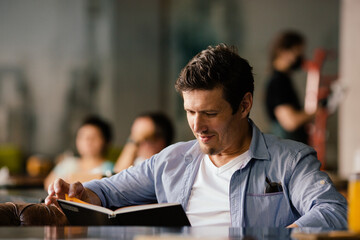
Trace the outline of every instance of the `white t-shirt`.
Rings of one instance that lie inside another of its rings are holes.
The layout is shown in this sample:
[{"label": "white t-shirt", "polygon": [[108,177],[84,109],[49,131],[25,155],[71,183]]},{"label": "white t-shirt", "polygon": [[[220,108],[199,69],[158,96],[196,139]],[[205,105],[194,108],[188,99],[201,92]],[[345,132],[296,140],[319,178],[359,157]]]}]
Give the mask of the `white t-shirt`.
[{"label": "white t-shirt", "polygon": [[230,179],[235,171],[244,167],[251,159],[248,151],[245,152],[226,164],[218,168],[213,164],[208,155],[205,155],[200,164],[199,170],[192,188],[190,198],[188,204],[186,213],[192,226],[209,226],[213,225],[220,226],[231,226],[229,193]]}]

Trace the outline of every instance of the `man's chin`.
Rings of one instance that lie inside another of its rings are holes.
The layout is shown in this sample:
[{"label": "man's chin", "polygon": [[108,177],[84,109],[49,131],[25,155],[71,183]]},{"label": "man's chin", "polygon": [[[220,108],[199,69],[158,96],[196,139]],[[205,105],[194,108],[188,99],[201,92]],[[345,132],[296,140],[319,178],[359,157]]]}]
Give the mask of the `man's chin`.
[{"label": "man's chin", "polygon": [[211,147],[209,147],[200,143],[200,145],[201,151],[205,154],[211,155],[215,155],[217,152],[215,148]]}]

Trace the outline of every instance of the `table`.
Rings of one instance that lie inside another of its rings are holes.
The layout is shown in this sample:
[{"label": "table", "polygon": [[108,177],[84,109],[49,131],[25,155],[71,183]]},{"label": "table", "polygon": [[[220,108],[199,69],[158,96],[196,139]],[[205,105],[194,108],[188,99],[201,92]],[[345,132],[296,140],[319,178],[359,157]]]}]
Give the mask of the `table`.
[{"label": "table", "polygon": [[[114,239],[137,240],[153,240],[158,239],[165,240],[212,240],[229,239],[234,240],[238,239],[247,240],[264,240],[268,239],[275,240],[279,240],[295,239],[291,235],[295,230],[280,228],[265,228],[261,229],[257,228],[239,228],[217,227],[182,227],[178,228],[164,227],[132,227],[110,226],[86,227],[61,227],[45,226],[43,227],[0,227],[0,239]],[[311,229],[307,232],[316,232],[327,231],[321,229]]]},{"label": "table", "polygon": [[43,177],[35,177],[24,175],[13,175],[15,176],[10,176],[9,178],[6,182],[2,182],[0,185],[0,189],[17,189],[21,188],[23,189],[27,188],[31,189],[36,188],[42,188],[44,187],[43,183],[45,178]]},{"label": "table", "polygon": [[[44,227],[0,227],[0,239],[24,239],[28,238],[35,239],[112,239],[127,239],[132,240],[137,238],[141,240],[142,236],[159,236],[165,239],[173,238],[184,239],[192,237],[199,239],[243,239],[247,235],[251,236],[255,231],[245,232],[240,228],[214,227],[195,228],[187,227],[178,228],[158,227],[128,227],[112,226],[90,227],[56,227],[46,226]],[[245,238],[248,239],[290,239],[290,230],[282,229],[267,229],[261,233],[264,238]]]},{"label": "table", "polygon": [[39,203],[43,201],[46,197],[47,196],[47,192],[41,188],[35,188],[31,189],[27,188],[23,189],[22,188],[12,189],[1,189],[0,187],[0,203],[10,202],[21,203]]}]

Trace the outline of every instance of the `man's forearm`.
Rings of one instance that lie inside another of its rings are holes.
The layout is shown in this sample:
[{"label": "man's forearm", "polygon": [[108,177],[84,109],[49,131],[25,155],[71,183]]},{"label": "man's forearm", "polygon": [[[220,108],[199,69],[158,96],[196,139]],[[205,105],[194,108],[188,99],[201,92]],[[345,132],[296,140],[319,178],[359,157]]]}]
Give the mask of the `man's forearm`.
[{"label": "man's forearm", "polygon": [[85,188],[87,198],[83,200],[85,201],[92,204],[101,206],[102,205],[101,202],[100,198],[97,195],[97,194],[90,190],[91,189]]}]

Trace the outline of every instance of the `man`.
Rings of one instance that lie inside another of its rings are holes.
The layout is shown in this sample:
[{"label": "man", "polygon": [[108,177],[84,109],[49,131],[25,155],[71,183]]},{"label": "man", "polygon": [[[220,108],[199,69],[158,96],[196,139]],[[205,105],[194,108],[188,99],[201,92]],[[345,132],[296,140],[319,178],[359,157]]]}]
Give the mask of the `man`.
[{"label": "man", "polygon": [[63,198],[65,193],[91,203],[108,207],[142,204],[154,202],[176,202],[181,203],[193,226],[223,225],[237,227],[315,227],[346,228],[346,200],[336,191],[327,175],[319,170],[320,164],[313,149],[301,143],[288,140],[281,140],[274,136],[263,134],[248,117],[253,103],[253,82],[252,70],[247,61],[241,58],[233,48],[222,45],[206,49],[196,55],[182,71],[176,83],[176,88],[182,95],[189,125],[197,140],[171,145],[138,166],[125,170],[110,178],[88,182],[83,185],[79,183],[70,185],[59,179],[49,188],[49,195],[46,200],[47,205],[57,198]]}]

